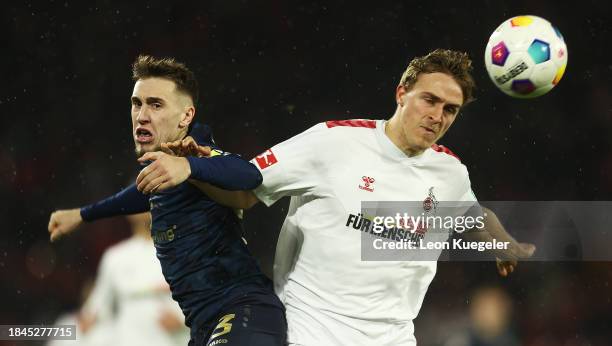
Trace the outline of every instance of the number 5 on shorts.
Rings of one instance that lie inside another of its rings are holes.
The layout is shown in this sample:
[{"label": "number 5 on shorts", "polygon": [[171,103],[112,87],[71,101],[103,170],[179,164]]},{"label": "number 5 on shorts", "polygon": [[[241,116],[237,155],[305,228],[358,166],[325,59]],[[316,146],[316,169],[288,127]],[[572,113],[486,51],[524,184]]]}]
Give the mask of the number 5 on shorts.
[{"label": "number 5 on shorts", "polygon": [[219,320],[219,324],[215,327],[214,331],[217,331],[218,329],[222,329],[222,330],[212,334],[209,340],[211,340],[215,338],[226,334],[230,332],[232,327],[232,323],[228,323],[234,318],[235,318],[235,314],[229,314],[224,316]]}]

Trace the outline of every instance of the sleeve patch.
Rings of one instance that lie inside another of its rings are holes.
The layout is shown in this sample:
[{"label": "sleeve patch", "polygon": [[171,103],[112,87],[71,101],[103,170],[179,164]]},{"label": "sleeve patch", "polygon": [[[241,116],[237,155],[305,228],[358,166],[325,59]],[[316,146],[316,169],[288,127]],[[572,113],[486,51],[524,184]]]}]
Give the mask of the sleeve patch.
[{"label": "sleeve patch", "polygon": [[260,169],[264,169],[273,165],[277,163],[278,161],[271,149],[268,149],[268,150],[261,154],[255,157],[256,162]]}]

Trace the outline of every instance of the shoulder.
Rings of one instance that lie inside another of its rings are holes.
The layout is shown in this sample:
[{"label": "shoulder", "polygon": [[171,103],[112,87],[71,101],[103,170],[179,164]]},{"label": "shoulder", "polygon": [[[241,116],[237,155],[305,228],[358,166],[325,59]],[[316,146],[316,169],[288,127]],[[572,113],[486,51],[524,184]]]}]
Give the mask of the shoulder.
[{"label": "shoulder", "polygon": [[376,120],[362,119],[349,119],[347,120],[330,120],[323,123],[326,128],[336,128],[338,127],[348,129],[376,129]]},{"label": "shoulder", "polygon": [[376,127],[377,120],[357,119],[350,119],[348,120],[330,120],[318,123],[293,137],[295,138],[305,136],[318,136],[337,135],[342,132],[363,131],[373,131]]},{"label": "shoulder", "polygon": [[467,168],[460,160],[459,156],[447,147],[442,145],[435,144],[431,146],[431,150],[428,150],[429,154],[429,159],[431,163],[439,167],[444,167],[444,171],[455,179],[458,178],[469,176]]},{"label": "shoulder", "polygon": [[347,120],[331,120],[318,124],[329,135],[333,137],[341,137],[345,138],[355,137],[362,138],[370,135],[374,137],[377,125],[377,120],[361,119],[349,119]]},{"label": "shoulder", "polygon": [[304,132],[305,135],[311,134],[317,137],[325,139],[326,138],[333,141],[354,137],[358,137],[367,136],[368,133],[374,135],[377,124],[377,120],[361,119],[350,119],[346,120],[330,120],[319,123]]},{"label": "shoulder", "polygon": [[215,144],[212,133],[212,129],[207,125],[201,124],[196,122],[193,125],[188,134],[190,136],[200,145],[214,146]]},{"label": "shoulder", "polygon": [[434,155],[440,155],[439,158],[451,160],[461,163],[461,161],[458,155],[457,155],[451,150],[447,147],[442,145],[434,144],[431,147],[434,153]]},{"label": "shoulder", "polygon": [[306,154],[315,154],[319,157],[324,156],[332,152],[336,153],[341,151],[343,145],[346,145],[347,141],[361,140],[365,138],[374,138],[376,126],[376,120],[355,119],[353,120],[333,120],[321,122],[314,125],[300,133],[272,147],[271,151],[290,150],[294,153],[298,152]]}]

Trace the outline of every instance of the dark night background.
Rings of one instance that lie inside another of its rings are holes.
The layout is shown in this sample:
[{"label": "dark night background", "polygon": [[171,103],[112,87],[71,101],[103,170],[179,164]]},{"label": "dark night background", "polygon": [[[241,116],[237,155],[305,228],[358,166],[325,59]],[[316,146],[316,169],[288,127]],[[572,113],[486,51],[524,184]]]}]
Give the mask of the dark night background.
[{"label": "dark night background", "polygon": [[[611,41],[612,5],[603,1],[515,1],[441,2],[359,2],[205,1],[174,3],[167,1],[128,2],[59,0],[38,3],[25,1],[2,5],[1,17],[0,150],[0,219],[4,227],[0,241],[0,324],[51,323],[59,313],[78,307],[81,284],[94,275],[103,250],[128,235],[127,224],[121,217],[85,225],[77,234],[57,244],[48,244],[47,225],[49,214],[55,209],[81,206],[111,194],[126,185],[136,172],[128,102],[132,87],[130,65],[139,53],[176,57],[194,70],[202,87],[196,119],[212,126],[218,145],[249,158],[323,120],[390,117],[395,109],[394,90],[409,60],[438,47],[464,50],[473,57],[478,100],[464,110],[441,143],[451,148],[469,169],[474,191],[480,200],[611,200],[612,185],[612,82]],[[513,300],[512,332],[525,345],[612,345],[612,263],[525,263],[508,279],[497,278],[494,263],[441,263],[415,324],[420,345],[440,345],[466,315],[473,290],[484,285],[501,285]],[[498,91],[485,73],[483,54],[489,35],[502,21],[519,14],[536,14],[554,23],[564,35],[569,51],[568,67],[559,85],[551,93],[533,100],[513,99]],[[246,213],[246,224],[252,250],[268,273],[287,200],[267,209],[261,205]]]}]

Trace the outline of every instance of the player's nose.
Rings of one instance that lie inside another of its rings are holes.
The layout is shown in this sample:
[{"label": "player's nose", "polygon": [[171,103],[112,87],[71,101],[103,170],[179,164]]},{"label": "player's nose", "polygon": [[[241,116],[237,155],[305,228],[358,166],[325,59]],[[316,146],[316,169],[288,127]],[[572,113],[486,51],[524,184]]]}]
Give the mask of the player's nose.
[{"label": "player's nose", "polygon": [[438,106],[432,108],[429,112],[429,117],[434,123],[438,123],[441,122],[443,114],[443,107],[442,105],[438,105]]},{"label": "player's nose", "polygon": [[139,111],[136,116],[136,119],[139,124],[145,124],[150,122],[150,117],[148,113],[148,107],[141,107]]}]

